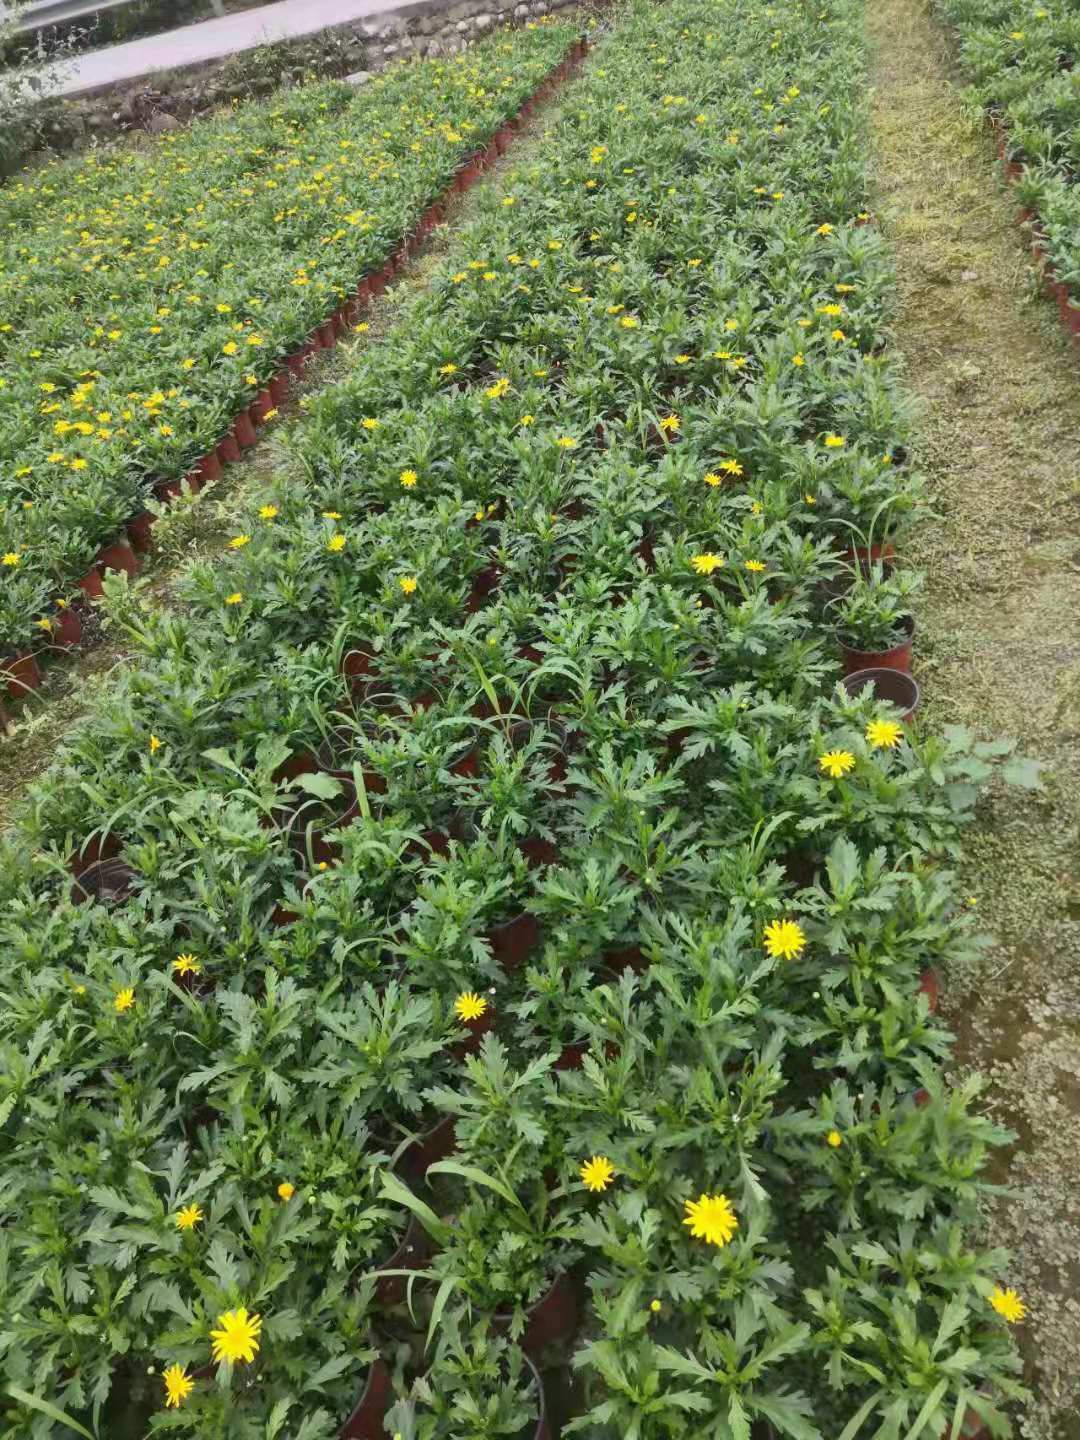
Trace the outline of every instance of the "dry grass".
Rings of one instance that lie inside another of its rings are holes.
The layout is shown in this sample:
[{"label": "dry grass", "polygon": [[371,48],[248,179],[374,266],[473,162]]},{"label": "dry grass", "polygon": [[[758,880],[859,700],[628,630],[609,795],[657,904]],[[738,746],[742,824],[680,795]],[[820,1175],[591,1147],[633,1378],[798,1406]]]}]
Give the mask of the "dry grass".
[{"label": "dry grass", "polygon": [[1080,364],[1041,297],[986,128],[963,104],[946,37],[915,0],[879,0],[868,9],[873,85],[871,132],[878,210],[896,257],[900,292],[896,336],[909,390],[919,403],[915,460],[928,475],[939,518],[923,527],[912,557],[930,573],[921,616],[921,671],[934,723],[964,722],[985,736],[1010,735],[1049,768],[1043,795],[994,792],[970,844],[966,881],[996,941],[978,972],[949,975],[947,1011],[958,1033],[958,1062],[991,1076],[993,1109],[1019,1136],[999,1166],[1017,1193],[994,1206],[988,1229],[1016,1252],[1009,1278],[1027,1298],[1032,1313],[1019,1334],[1036,1399],[1023,1422],[1023,1435],[1041,1440],[1078,1440],[1080,1433],[1080,1081],[1080,876],[1077,872],[1080,798]]}]

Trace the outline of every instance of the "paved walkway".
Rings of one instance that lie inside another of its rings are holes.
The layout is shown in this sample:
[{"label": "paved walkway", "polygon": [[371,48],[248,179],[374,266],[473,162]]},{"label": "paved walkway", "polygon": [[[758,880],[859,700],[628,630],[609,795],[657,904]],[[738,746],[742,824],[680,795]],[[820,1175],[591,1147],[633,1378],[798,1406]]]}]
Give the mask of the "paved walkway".
[{"label": "paved walkway", "polygon": [[52,95],[70,96],[145,77],[157,70],[170,69],[221,58],[269,43],[309,35],[330,26],[342,24],[393,9],[398,0],[277,0],[258,8],[216,18],[175,30],[93,52],[67,64]]}]

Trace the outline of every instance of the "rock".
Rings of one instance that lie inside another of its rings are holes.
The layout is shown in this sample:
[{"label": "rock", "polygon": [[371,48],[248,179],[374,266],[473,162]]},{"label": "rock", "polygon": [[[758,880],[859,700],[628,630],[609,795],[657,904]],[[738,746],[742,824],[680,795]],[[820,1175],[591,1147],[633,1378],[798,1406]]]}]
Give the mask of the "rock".
[{"label": "rock", "polygon": [[175,116],[163,111],[156,111],[150,117],[145,128],[152,134],[161,134],[179,129],[180,123]]},{"label": "rock", "polygon": [[529,4],[523,2],[516,5],[514,9],[514,19],[521,20],[527,18],[530,13]]},{"label": "rock", "polygon": [[363,70],[355,72],[344,77],[344,83],[355,87],[359,87],[368,83],[372,78],[372,72]]},{"label": "rock", "polygon": [[483,32],[491,28],[494,24],[494,17],[489,13],[484,12],[474,17],[474,28],[479,31]]}]

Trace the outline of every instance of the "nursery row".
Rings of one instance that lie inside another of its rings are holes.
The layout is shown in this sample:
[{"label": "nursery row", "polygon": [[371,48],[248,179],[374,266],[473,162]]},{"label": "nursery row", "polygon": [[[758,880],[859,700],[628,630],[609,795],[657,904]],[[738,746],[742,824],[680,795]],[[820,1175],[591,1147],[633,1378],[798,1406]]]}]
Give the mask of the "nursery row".
[{"label": "nursery row", "polygon": [[[548,132],[478,204],[441,274],[289,437],[291,463],[238,521],[226,559],[191,570],[182,613],[158,614],[118,579],[104,603],[144,655],[38,785],[0,863],[0,940],[9,959],[0,1034],[0,1188],[10,1222],[0,1231],[1,1362],[19,1391],[0,1429],[5,1440],[60,1435],[42,1400],[109,1436],[173,1430],[206,1440],[394,1435],[421,1440],[584,1434],[594,1440],[717,1438],[1008,1435],[1005,1406],[1021,1396],[1007,1323],[1024,1317],[1001,1255],[968,1242],[989,1148],[1006,1137],[974,1109],[978,1084],[944,1087],[950,1036],[933,1014],[934,969],[980,943],[949,866],[991,768],[1030,784],[1008,747],[922,734],[882,694],[909,681],[911,578],[896,566],[920,486],[905,465],[903,409],[885,356],[889,262],[864,206],[861,0],[838,0],[825,18],[790,0],[636,0],[597,49]],[[881,663],[841,688],[842,642]]]},{"label": "nursery row", "polygon": [[146,148],[120,147],[48,166],[0,191],[0,659],[32,643],[41,648],[69,644],[73,627],[64,603],[98,589],[97,566],[131,564],[111,547],[150,492],[191,472],[201,480],[254,437],[252,425],[274,418],[279,396],[270,390],[284,363],[358,288],[381,288],[388,260],[435,222],[427,209],[448,184],[461,161],[499,136],[574,41],[568,27],[541,25],[501,35],[453,59],[425,61],[393,69],[357,93],[347,84],[314,85],[163,137]]},{"label": "nursery row", "polygon": [[1080,58],[1080,16],[1072,6],[1033,7],[1022,0],[937,0],[942,16],[957,29],[961,66],[970,77],[975,97],[988,111],[995,126],[1008,177],[1016,183],[1023,218],[1033,223],[1035,254],[1046,266],[1048,290],[1058,305],[1064,327],[1080,341],[1080,136],[1076,116],[1076,65]]}]

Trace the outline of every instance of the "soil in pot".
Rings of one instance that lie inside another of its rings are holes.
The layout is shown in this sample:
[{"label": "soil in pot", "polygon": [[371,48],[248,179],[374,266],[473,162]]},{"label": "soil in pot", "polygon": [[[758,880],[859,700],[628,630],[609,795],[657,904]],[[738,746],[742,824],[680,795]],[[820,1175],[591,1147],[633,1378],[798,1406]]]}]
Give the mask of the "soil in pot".
[{"label": "soil in pot", "polygon": [[538,920],[534,915],[523,912],[491,928],[486,937],[492,948],[495,959],[505,971],[513,971],[522,967],[540,943],[541,934]]},{"label": "soil in pot", "polygon": [[400,1243],[387,1260],[372,1272],[376,1276],[375,1295],[379,1304],[389,1308],[403,1303],[407,1295],[408,1277],[401,1275],[387,1274],[382,1272],[408,1269],[412,1270],[425,1268],[434,1252],[434,1243],[415,1215],[411,1215],[404,1235]]}]

